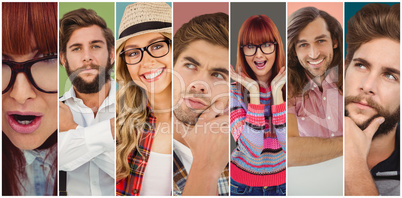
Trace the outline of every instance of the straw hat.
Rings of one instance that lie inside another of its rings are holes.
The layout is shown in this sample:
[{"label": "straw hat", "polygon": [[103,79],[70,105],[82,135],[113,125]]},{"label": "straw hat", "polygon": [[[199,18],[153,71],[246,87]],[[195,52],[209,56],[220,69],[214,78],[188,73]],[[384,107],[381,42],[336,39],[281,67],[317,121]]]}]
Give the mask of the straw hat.
[{"label": "straw hat", "polygon": [[127,6],[124,12],[119,29],[119,38],[116,44],[118,49],[120,49],[122,44],[131,37],[154,32],[161,32],[172,33],[172,10],[170,6],[166,3],[162,2],[136,2],[138,3],[131,4]]}]

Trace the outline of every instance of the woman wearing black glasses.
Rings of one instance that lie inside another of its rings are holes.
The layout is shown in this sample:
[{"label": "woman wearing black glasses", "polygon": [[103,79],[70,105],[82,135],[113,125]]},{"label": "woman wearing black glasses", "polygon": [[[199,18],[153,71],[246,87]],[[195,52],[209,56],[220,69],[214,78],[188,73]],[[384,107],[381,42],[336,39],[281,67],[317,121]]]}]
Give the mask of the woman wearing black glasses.
[{"label": "woman wearing black glasses", "polygon": [[171,35],[171,7],[165,3],[135,3],[127,6],[122,19],[119,31],[119,38],[117,42],[117,78],[120,88],[117,94],[117,137],[116,155],[117,161],[116,175],[117,181],[117,195],[170,195],[172,187],[172,174],[171,119],[172,115],[171,98],[172,70]]},{"label": "woman wearing black glasses", "polygon": [[57,107],[58,103],[57,90],[57,19],[57,3],[3,3],[2,8],[2,85],[2,129],[3,133],[2,140],[2,195],[56,195],[57,151]]},{"label": "woman wearing black glasses", "polygon": [[231,131],[237,146],[231,155],[231,195],[286,195],[286,105],[284,101],[285,67],[285,58],[283,44],[277,28],[271,19],[264,15],[256,15],[247,19],[241,26],[238,39],[236,71],[231,70],[231,78],[236,82],[231,85],[231,99],[230,103],[231,115]]}]

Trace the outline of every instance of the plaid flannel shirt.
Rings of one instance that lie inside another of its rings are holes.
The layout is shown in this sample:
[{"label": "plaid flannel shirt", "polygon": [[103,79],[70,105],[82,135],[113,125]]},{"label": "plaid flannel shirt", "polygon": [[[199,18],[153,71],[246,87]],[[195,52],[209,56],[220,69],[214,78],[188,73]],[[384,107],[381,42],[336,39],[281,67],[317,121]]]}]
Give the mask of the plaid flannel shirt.
[{"label": "plaid flannel shirt", "polygon": [[[147,105],[148,116],[146,122],[150,125],[145,125],[143,132],[141,134],[139,144],[139,150],[135,149],[130,153],[128,157],[128,161],[130,166],[130,175],[126,178],[117,181],[116,188],[116,196],[138,196],[140,193],[143,177],[148,160],[150,154],[155,132],[156,117],[154,115],[150,107]],[[142,156],[139,154],[142,153]]]},{"label": "plaid flannel shirt", "polygon": [[[174,169],[173,178],[174,184],[173,195],[176,196],[181,196],[187,179],[187,172],[182,163],[180,156],[176,154],[175,150],[173,150],[173,161]],[[218,180],[218,195],[221,196],[229,196],[229,163],[225,168],[220,177]]]}]

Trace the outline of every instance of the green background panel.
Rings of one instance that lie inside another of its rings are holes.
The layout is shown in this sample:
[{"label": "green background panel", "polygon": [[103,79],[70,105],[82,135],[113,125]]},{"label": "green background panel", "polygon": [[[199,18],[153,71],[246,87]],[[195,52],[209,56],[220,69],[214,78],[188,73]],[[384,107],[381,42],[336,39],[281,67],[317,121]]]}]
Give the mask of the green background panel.
[{"label": "green background panel", "polygon": [[[103,18],[106,22],[108,27],[112,30],[114,35],[115,25],[115,17],[114,19],[115,14],[114,10],[115,3],[113,2],[107,2],[101,3],[97,2],[85,3],[81,3],[73,2],[75,3],[64,2],[60,2],[59,5],[59,19],[60,19],[68,12],[81,8],[91,9],[97,12],[97,14]],[[60,64],[59,71],[59,96],[62,96],[65,92],[69,90],[71,86],[71,83],[63,66],[61,65]],[[114,78],[114,71],[112,74],[112,78]]]}]

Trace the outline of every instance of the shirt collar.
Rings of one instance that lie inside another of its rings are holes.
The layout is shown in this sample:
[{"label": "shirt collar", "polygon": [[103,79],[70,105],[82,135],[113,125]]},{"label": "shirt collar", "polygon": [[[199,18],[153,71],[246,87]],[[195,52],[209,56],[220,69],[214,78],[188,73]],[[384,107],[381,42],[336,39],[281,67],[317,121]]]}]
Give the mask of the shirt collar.
[{"label": "shirt collar", "polygon": [[48,155],[48,154],[53,147],[53,146],[47,149],[37,150],[36,149],[32,150],[22,150],[23,153],[26,161],[27,165],[31,165],[35,160],[37,158],[42,159],[43,163],[50,165],[52,165],[53,162],[56,156],[56,152],[54,152]]},{"label": "shirt collar", "polygon": [[[110,80],[111,84],[111,85],[108,96],[105,100],[108,100],[106,104],[115,104],[116,98],[116,81],[112,79]],[[73,87],[71,87],[60,99],[60,101],[65,101],[70,99],[77,100],[82,100],[78,98],[77,98]]]}]

